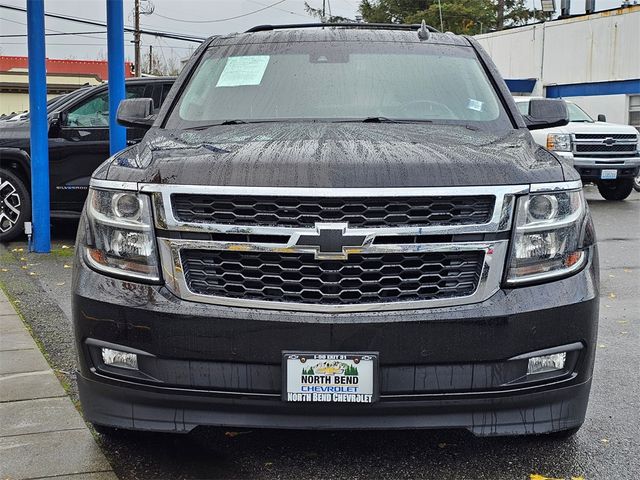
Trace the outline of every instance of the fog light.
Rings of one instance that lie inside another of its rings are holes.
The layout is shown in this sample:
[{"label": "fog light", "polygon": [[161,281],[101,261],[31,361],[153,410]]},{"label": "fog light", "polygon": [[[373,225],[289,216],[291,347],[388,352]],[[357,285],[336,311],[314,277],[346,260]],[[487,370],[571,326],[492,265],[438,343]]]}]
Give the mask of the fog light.
[{"label": "fog light", "polygon": [[102,358],[105,364],[105,365],[115,367],[138,370],[137,354],[135,354],[107,348],[101,348]]},{"label": "fog light", "polygon": [[566,358],[566,351],[561,353],[553,354],[542,356],[533,357],[528,360],[528,367],[527,374],[529,375],[550,372],[564,369]]}]

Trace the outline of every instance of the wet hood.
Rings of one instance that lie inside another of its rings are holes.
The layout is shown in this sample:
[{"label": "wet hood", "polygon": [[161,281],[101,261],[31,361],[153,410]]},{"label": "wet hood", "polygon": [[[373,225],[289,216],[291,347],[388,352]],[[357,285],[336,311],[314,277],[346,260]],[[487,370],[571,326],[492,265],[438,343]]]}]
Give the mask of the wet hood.
[{"label": "wet hood", "polygon": [[15,144],[16,140],[24,140],[28,141],[30,134],[30,123],[28,117],[24,118],[23,113],[17,116],[7,120],[0,120],[0,147],[17,147],[22,145]]},{"label": "wet hood", "polygon": [[206,130],[174,131],[151,129],[141,143],[122,152],[106,163],[93,174],[95,178],[145,183],[246,186],[333,187],[338,188],[363,187],[451,186],[512,184],[563,181],[563,169],[556,157],[535,144],[527,131],[515,130],[501,136],[458,126],[439,126],[426,124],[312,123],[262,123],[213,127]]}]

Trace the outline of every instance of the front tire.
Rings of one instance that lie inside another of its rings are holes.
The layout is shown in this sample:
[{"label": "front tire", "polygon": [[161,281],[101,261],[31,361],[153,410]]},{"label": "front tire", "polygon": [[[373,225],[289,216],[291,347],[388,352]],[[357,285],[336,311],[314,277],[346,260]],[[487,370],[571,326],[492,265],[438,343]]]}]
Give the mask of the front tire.
[{"label": "front tire", "polygon": [[622,179],[607,181],[600,181],[598,184],[598,188],[599,192],[606,200],[619,201],[626,199],[631,193],[633,189],[633,179],[629,178],[624,178]]},{"label": "front tire", "polygon": [[24,223],[30,219],[31,211],[31,203],[29,193],[23,181],[15,173],[8,169],[0,168],[0,242],[6,242],[12,240],[24,232]]},{"label": "front tire", "polygon": [[638,192],[640,192],[640,172],[635,178],[634,176],[633,188]]}]

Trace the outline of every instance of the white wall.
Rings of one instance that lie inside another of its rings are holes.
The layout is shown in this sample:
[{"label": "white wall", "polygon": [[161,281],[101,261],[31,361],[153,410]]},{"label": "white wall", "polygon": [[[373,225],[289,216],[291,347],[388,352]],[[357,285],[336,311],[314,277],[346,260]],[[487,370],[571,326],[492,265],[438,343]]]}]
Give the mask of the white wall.
[{"label": "white wall", "polygon": [[605,114],[608,122],[623,124],[628,124],[628,95],[606,95],[604,96],[590,96],[568,97],[572,102],[577,104],[591,116],[596,119],[598,114]]},{"label": "white wall", "polygon": [[545,34],[543,77],[543,84],[565,84],[632,79],[640,78],[640,6],[616,10],[610,14],[597,14],[559,21],[546,23]]},{"label": "white wall", "polygon": [[[640,78],[640,5],[604,12],[480,35],[475,37],[490,55],[504,78],[513,79],[534,78],[538,79],[533,95],[544,95],[545,86],[636,79]],[[628,98],[625,94],[588,97],[569,97],[585,108],[591,114],[604,113],[610,121],[628,124]]]},{"label": "white wall", "polygon": [[[503,78],[513,79],[534,78],[539,79],[541,75],[543,46],[544,24],[531,25],[515,29],[505,30],[489,34],[478,35],[475,37],[496,64]],[[541,86],[540,91],[533,94],[542,95]]]}]

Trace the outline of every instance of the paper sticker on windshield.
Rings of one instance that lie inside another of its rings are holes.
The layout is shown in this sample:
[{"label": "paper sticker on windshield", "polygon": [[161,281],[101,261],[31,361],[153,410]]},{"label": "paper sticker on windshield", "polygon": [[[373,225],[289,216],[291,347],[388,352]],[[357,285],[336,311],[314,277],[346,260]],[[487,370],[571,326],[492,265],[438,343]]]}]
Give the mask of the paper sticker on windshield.
[{"label": "paper sticker on windshield", "polygon": [[482,111],[484,102],[470,98],[468,103],[467,108],[476,111]]},{"label": "paper sticker on windshield", "polygon": [[260,84],[270,58],[268,55],[259,55],[257,56],[248,56],[228,57],[224,68],[215,87],[228,87],[256,85]]}]

